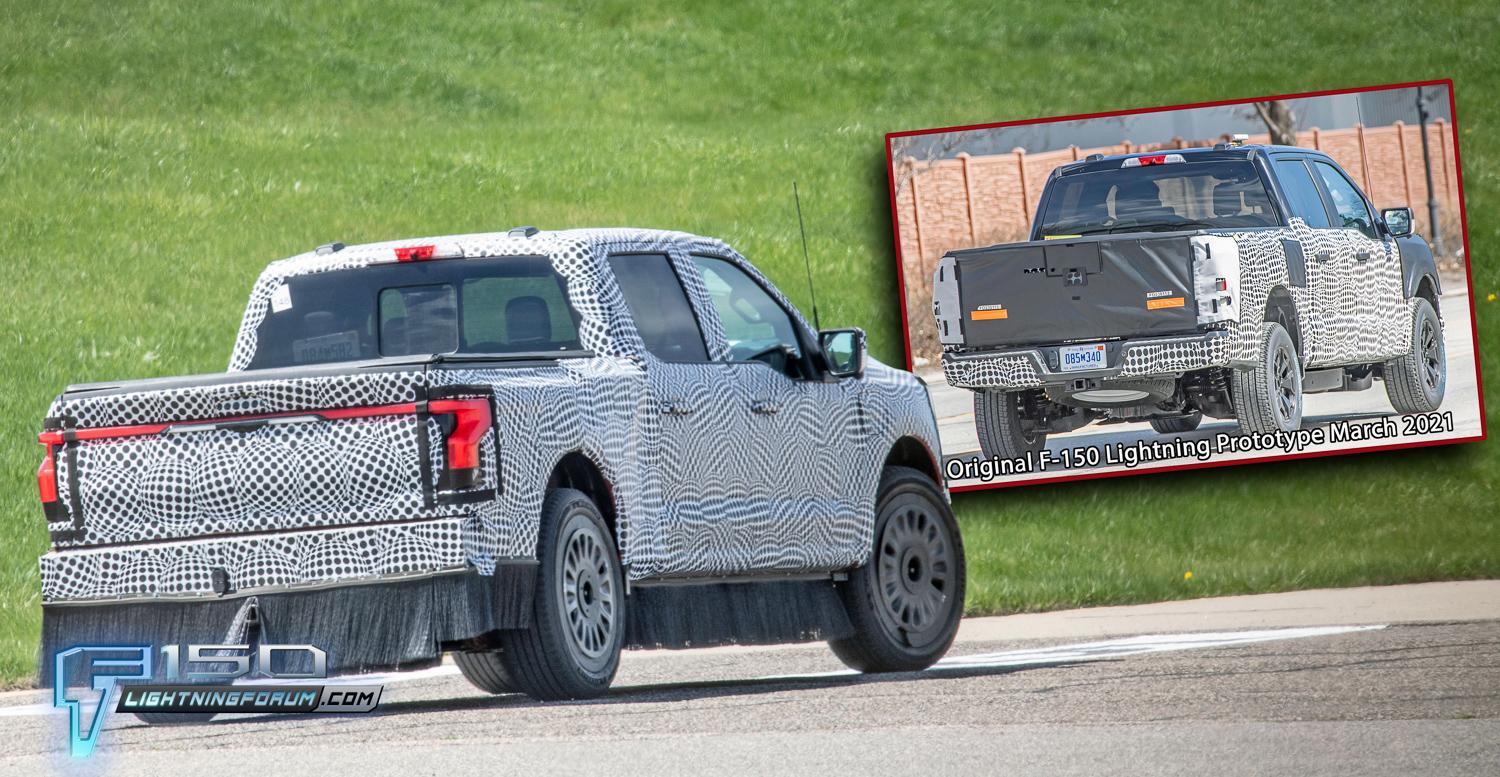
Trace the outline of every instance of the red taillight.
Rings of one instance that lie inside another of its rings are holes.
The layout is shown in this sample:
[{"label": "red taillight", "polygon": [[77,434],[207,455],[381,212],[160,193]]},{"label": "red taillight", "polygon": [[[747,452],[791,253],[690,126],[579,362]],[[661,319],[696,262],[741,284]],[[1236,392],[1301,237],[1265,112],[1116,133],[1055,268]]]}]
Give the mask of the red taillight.
[{"label": "red taillight", "polygon": [[1227,280],[1224,278],[1217,278],[1215,282],[1215,289],[1218,291],[1227,291]]},{"label": "red taillight", "polygon": [[55,459],[55,447],[49,444],[45,448],[45,456],[37,472],[38,484],[41,502],[45,505],[55,504],[58,500]]},{"label": "red taillight", "polygon": [[452,415],[455,424],[446,441],[446,465],[452,482],[459,486],[477,484],[480,461],[479,445],[484,435],[492,426],[492,417],[490,400],[486,398],[432,400],[427,407],[433,415]]},{"label": "red taillight", "polygon": [[394,249],[395,255],[398,262],[426,261],[433,258],[436,247],[435,245],[422,245],[418,246],[399,247]]},{"label": "red taillight", "polygon": [[1151,155],[1139,157],[1140,163],[1142,166],[1164,164],[1166,160],[1166,155]]}]

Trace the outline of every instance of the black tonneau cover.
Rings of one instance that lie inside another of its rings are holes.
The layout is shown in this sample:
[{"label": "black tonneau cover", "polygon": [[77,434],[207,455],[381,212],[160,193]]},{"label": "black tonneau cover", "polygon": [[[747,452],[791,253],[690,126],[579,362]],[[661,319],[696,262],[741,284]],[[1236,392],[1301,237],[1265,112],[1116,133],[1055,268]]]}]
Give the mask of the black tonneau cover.
[{"label": "black tonneau cover", "polygon": [[956,264],[966,348],[991,348],[1109,338],[1196,332],[1197,308],[1194,293],[1190,232],[1165,235],[1114,235],[1010,244],[951,252]]}]

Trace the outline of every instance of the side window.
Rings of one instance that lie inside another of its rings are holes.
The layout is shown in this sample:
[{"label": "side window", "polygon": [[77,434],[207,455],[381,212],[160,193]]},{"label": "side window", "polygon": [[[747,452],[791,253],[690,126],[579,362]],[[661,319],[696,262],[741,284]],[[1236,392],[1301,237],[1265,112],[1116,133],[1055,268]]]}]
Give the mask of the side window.
[{"label": "side window", "polygon": [[693,310],[667,256],[660,254],[629,254],[610,256],[609,263],[646,348],[659,359],[670,362],[708,362],[706,347]]},{"label": "side window", "polygon": [[1307,168],[1301,159],[1284,159],[1277,162],[1277,176],[1285,192],[1294,215],[1304,220],[1310,228],[1329,228],[1333,226],[1329,218],[1320,193]]},{"label": "side window", "polygon": [[1340,226],[1357,229],[1372,239],[1378,239],[1373,219],[1364,201],[1353,184],[1339,170],[1324,162],[1314,162],[1316,167],[1331,197],[1332,202],[1341,222]]},{"label": "side window", "polygon": [[738,361],[761,360],[783,369],[787,369],[788,355],[793,360],[801,359],[802,351],[792,319],[761,285],[732,262],[719,258],[694,255],[693,259],[700,271],[706,288],[721,321],[730,350],[731,359]]}]

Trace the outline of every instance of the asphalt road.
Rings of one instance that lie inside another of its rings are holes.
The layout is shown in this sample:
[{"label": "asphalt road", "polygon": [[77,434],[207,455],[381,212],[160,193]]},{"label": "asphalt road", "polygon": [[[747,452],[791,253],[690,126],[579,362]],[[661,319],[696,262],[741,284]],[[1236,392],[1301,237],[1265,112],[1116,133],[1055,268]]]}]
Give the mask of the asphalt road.
[{"label": "asphalt road", "polygon": [[390,683],[379,711],[365,716],[248,717],[193,727],[147,727],[121,715],[111,719],[93,759],[71,762],[63,753],[63,720],[51,714],[0,715],[0,774],[219,775],[235,774],[420,775],[581,773],[674,775],[679,774],[1201,774],[1494,775],[1500,767],[1500,620],[1455,624],[1314,628],[1141,638],[1077,644],[962,641],[939,670],[877,677],[850,676],[822,646],[628,654],[612,694],[593,702],[539,704],[515,695],[492,697],[475,692],[447,666]]},{"label": "asphalt road", "polygon": [[[1447,291],[1441,300],[1449,381],[1440,411],[1453,411],[1453,430],[1369,443],[1325,444],[1307,450],[1345,449],[1400,442],[1475,437],[1481,433],[1478,393],[1478,375],[1466,283],[1461,277],[1444,280]],[[981,455],[974,423],[972,391],[949,386],[939,372],[924,375],[936,415],[945,459],[967,460]],[[1237,421],[1205,418],[1196,432],[1177,435],[1160,436],[1146,423],[1093,424],[1070,433],[1049,435],[1046,448],[1058,459],[1062,450],[1079,446],[1111,447],[1180,437],[1185,440],[1213,440],[1220,432],[1238,435]],[[1395,413],[1379,380],[1368,391],[1338,392],[1307,395],[1304,400],[1304,428],[1325,427],[1336,422],[1372,420]],[[989,483],[1023,482],[1077,475],[1083,472],[1123,471],[1126,467],[1103,464],[1096,466],[1053,467],[1043,473],[1005,475]],[[1283,454],[1274,450],[1269,453],[1252,452],[1215,455],[1214,460],[1244,460]],[[1137,471],[1194,462],[1193,458],[1176,458],[1138,467]],[[949,485],[959,487],[986,484],[978,479],[949,479]]]}]

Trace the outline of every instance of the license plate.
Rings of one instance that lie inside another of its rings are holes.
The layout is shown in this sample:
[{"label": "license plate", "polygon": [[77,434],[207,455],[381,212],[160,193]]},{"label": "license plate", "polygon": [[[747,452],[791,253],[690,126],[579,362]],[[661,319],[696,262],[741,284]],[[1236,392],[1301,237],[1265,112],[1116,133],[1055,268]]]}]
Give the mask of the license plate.
[{"label": "license plate", "polygon": [[1105,345],[1101,344],[1088,345],[1066,346],[1059,348],[1060,371],[1066,372],[1100,369],[1107,367]]}]

